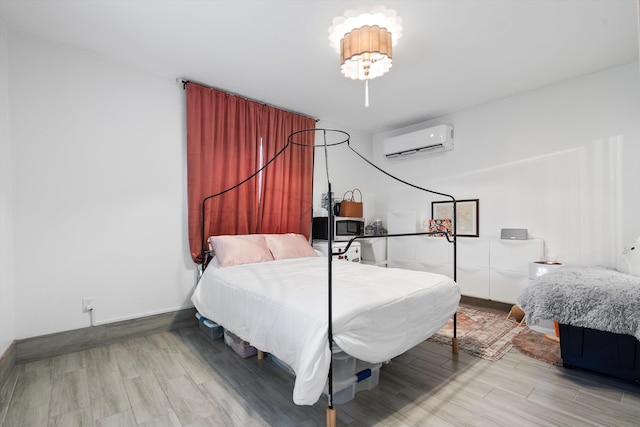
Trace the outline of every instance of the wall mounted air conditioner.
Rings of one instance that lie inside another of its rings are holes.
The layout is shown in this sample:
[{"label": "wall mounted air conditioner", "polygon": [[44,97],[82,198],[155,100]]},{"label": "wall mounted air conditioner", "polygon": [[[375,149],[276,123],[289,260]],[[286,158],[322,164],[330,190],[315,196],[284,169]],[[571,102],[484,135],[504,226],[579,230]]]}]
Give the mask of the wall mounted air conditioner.
[{"label": "wall mounted air conditioner", "polygon": [[383,153],[388,158],[398,158],[405,157],[421,153],[435,153],[453,150],[453,126],[444,124],[432,127],[388,138],[383,141]]}]

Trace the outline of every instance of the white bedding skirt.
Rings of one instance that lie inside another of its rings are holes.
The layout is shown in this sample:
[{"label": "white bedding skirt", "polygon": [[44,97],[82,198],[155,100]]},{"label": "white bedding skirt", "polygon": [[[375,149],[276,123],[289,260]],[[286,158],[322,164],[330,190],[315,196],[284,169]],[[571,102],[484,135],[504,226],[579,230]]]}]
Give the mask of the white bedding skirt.
[{"label": "white bedding skirt", "polygon": [[[327,336],[327,314],[328,294],[326,257],[304,257],[219,268],[214,260],[204,272],[192,296],[192,302],[201,314],[225,327],[260,350],[271,353],[292,367],[296,374],[293,401],[300,405],[312,405],[319,399],[327,379],[331,357]],[[431,273],[380,267],[350,262],[333,262],[333,341],[344,351],[357,359],[372,363],[380,363],[399,355],[426,339],[439,330],[453,315],[457,309],[460,297],[459,287],[449,277]]]}]

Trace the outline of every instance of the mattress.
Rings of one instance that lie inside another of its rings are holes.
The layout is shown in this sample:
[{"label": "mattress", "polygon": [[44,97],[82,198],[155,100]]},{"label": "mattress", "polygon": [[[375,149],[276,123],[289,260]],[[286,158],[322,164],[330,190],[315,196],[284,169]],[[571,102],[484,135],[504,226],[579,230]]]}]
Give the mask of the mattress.
[{"label": "mattress", "polygon": [[[192,300],[198,312],[233,332],[259,349],[273,354],[292,367],[296,374],[292,401],[299,405],[312,405],[319,399],[327,379],[331,357],[327,339],[327,261],[326,257],[303,257],[218,268],[214,260],[204,272],[193,293]],[[452,316],[458,307],[460,292],[455,282],[448,277],[432,273],[380,267],[351,262],[333,262],[333,341],[347,354],[369,363],[378,363],[390,360],[426,339],[441,328]]]}]

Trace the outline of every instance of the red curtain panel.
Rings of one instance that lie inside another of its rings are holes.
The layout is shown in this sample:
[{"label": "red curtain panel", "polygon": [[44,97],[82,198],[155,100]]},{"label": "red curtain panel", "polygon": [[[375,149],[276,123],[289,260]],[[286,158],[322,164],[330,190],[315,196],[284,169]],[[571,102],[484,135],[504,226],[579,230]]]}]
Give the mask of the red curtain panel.
[{"label": "red curtain panel", "polygon": [[[306,132],[295,135],[296,144],[292,144],[277,158],[272,167],[268,167],[264,170],[262,191],[259,209],[259,225],[262,233],[283,233],[290,232],[299,233],[309,237],[312,213],[313,169],[314,154],[313,149],[315,132]],[[291,134],[302,129],[310,129],[315,127],[315,120],[271,107],[265,107],[266,118],[263,139],[263,151],[266,159],[273,158],[284,145]]]},{"label": "red curtain panel", "polygon": [[[258,176],[246,180],[287,143],[287,137],[294,131],[315,127],[314,119],[288,112],[215,89],[189,82],[186,87],[188,217],[190,250],[195,263],[202,263],[202,231],[204,226],[204,236],[227,234],[243,234],[281,232],[299,232],[308,237],[312,202],[313,149],[292,145]],[[221,192],[225,193],[205,201],[203,225],[203,200],[207,197]],[[230,191],[224,191],[245,180],[245,183]],[[309,139],[313,145],[313,132],[309,132]],[[286,190],[292,191],[292,195],[280,194]],[[266,201],[272,197],[278,197],[273,201]],[[282,201],[289,198],[296,202]]]}]

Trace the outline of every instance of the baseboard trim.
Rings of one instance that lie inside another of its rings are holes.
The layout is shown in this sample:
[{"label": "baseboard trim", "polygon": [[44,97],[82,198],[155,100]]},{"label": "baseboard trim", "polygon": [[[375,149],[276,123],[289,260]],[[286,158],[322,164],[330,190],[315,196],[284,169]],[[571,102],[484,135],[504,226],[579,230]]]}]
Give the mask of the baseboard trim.
[{"label": "baseboard trim", "polygon": [[117,322],[23,339],[15,340],[15,364],[20,364],[32,361],[88,349],[132,338],[185,327],[196,325],[195,308],[189,308],[176,311]]},{"label": "baseboard trim", "polygon": [[15,365],[16,355],[16,341],[14,340],[0,357],[0,390],[2,390],[6,382],[11,376]]},{"label": "baseboard trim", "polygon": [[463,295],[460,302],[472,305],[480,306],[481,307],[505,311],[505,314],[508,313],[512,306],[512,304],[478,298],[466,296]]}]

